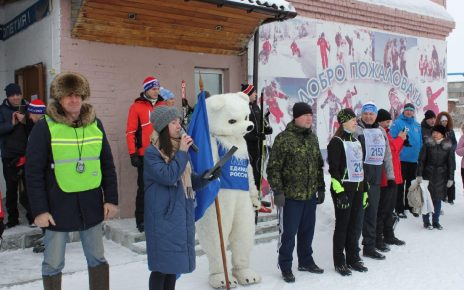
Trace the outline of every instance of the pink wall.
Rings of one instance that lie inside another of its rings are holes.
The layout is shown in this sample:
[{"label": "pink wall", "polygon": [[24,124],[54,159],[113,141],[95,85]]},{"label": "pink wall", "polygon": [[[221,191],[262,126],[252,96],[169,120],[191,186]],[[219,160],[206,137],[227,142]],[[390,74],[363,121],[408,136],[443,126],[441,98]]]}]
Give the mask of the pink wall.
[{"label": "pink wall", "polygon": [[181,80],[185,80],[187,84],[187,94],[190,104],[194,104],[194,67],[217,68],[227,70],[225,82],[225,91],[238,91],[241,83],[246,82],[246,57],[213,55],[183,52],[161,49],[107,44],[74,39],[70,37],[71,25],[70,10],[70,1],[62,0],[61,47],[61,71],[73,71],[80,72],[88,78],[91,88],[91,97],[88,101],[95,106],[98,117],[102,120],[111,145],[118,175],[121,217],[128,217],[133,216],[136,190],[136,169],[130,165],[125,138],[125,131],[128,109],[134,99],[138,97],[142,87],[142,80],[149,75],[155,75],[160,81],[161,85],[173,91],[177,98],[180,105],[181,87],[180,89]]}]

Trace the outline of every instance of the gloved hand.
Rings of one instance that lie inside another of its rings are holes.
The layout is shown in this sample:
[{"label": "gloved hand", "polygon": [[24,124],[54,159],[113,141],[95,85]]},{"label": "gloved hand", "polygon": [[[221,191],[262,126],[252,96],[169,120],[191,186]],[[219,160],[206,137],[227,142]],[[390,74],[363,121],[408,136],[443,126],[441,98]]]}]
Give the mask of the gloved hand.
[{"label": "gloved hand", "polygon": [[252,207],[253,205],[253,210],[256,211],[260,209],[261,207],[261,202],[257,196],[251,196],[250,199],[251,197]]},{"label": "gloved hand", "polygon": [[284,207],[285,203],[285,195],[282,193],[280,193],[274,192],[274,204],[279,207]]},{"label": "gloved hand", "polygon": [[366,209],[369,204],[368,199],[368,194],[369,193],[365,192],[363,194],[363,209]]},{"label": "gloved hand", "polygon": [[388,187],[396,187],[396,182],[393,180],[389,180],[387,181]]},{"label": "gloved hand", "polygon": [[447,183],[446,187],[447,185],[447,188],[451,188],[454,182],[453,180],[448,180]]},{"label": "gloved hand", "polygon": [[422,176],[418,176],[416,177],[416,181],[419,185],[423,180]]},{"label": "gloved hand", "polygon": [[337,193],[336,200],[336,207],[340,209],[346,209],[350,208],[351,205],[350,205],[348,197],[346,193],[346,192],[342,191],[344,192]]},{"label": "gloved hand", "polygon": [[[213,171],[210,176],[206,178],[207,180],[212,181],[220,177],[222,172],[221,171],[221,167],[219,167]],[[209,170],[205,170],[201,176],[203,177]]]},{"label": "gloved hand", "polygon": [[272,127],[268,126],[265,126],[264,129],[264,134],[269,135],[273,133],[273,131]]},{"label": "gloved hand", "polygon": [[135,153],[133,154],[131,154],[130,157],[131,162],[132,166],[136,167],[137,168],[142,166],[143,164],[142,157]]},{"label": "gloved hand", "polygon": [[264,133],[260,132],[259,131],[256,135],[259,140],[265,140],[266,139],[266,135]]},{"label": "gloved hand", "polygon": [[323,190],[318,190],[316,196],[317,204],[322,204],[324,202],[325,198],[325,191]]}]

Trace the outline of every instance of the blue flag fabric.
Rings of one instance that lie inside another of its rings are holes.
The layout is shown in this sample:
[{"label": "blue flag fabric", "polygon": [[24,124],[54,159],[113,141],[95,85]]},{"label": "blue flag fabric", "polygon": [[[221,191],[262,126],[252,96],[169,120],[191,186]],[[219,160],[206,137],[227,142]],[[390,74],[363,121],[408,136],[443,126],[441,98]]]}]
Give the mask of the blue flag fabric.
[{"label": "blue flag fabric", "polygon": [[[209,132],[208,118],[205,99],[205,94],[203,90],[199,95],[188,129],[188,133],[193,139],[195,143],[199,148],[199,152],[196,153],[191,150],[189,152],[191,161],[194,171],[200,174],[214,166],[213,157],[211,147],[211,142]],[[204,214],[208,207],[214,202],[220,187],[220,183],[218,180],[214,180],[206,187],[196,192],[195,221],[199,220]]]}]

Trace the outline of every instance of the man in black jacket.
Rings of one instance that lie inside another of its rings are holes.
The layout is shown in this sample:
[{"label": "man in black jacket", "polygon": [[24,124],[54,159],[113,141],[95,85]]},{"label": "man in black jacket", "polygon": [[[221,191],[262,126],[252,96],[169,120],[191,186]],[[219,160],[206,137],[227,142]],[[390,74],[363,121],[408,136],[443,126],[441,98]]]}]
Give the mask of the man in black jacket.
[{"label": "man in black jacket", "polygon": [[95,110],[91,105],[84,102],[90,95],[89,83],[82,75],[75,73],[60,73],[51,83],[50,95],[54,100],[47,108],[47,115],[36,123],[30,135],[27,150],[26,175],[28,192],[36,225],[46,229],[44,239],[45,249],[42,270],[44,290],[61,289],[61,272],[64,266],[66,242],[69,232],[79,231],[81,241],[88,265],[90,289],[109,290],[109,266],[104,256],[102,221],[116,215],[118,202],[117,181],[114,163],[109,143],[100,120],[96,118]]},{"label": "man in black jacket", "polygon": [[27,134],[25,112],[27,104],[22,95],[21,88],[16,83],[11,83],[5,87],[6,97],[0,107],[0,144],[3,169],[3,173],[6,185],[6,207],[8,215],[8,221],[5,225],[9,228],[13,227],[19,224],[18,198],[18,191],[19,191],[19,200],[27,212],[26,216],[30,225],[34,222],[31,215],[27,195],[25,190],[17,190],[19,183],[24,184],[24,175],[21,174],[22,168],[18,163],[20,157],[25,155],[27,140]]}]

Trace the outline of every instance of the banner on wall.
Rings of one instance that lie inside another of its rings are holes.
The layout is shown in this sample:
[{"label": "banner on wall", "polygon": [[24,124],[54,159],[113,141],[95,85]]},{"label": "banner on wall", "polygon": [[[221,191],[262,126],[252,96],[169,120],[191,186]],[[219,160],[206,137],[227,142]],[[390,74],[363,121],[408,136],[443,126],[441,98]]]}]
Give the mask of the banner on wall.
[{"label": "banner on wall", "polygon": [[[348,107],[353,108],[358,115],[363,103],[369,101],[374,101],[378,107],[390,111],[394,120],[401,112],[405,103],[413,103],[416,107],[416,119],[420,122],[424,116],[424,112],[429,109],[433,110],[437,113],[446,108],[446,42],[437,40],[389,33],[362,27],[298,17],[296,19],[267,24],[260,28],[259,76],[258,89],[263,90],[265,109],[270,111],[270,122],[274,130],[273,137],[280,133],[292,119],[291,112],[294,103],[303,101],[311,105],[315,114],[313,130],[317,133],[321,148],[325,149],[338,126],[336,116],[340,109]],[[249,79],[253,74],[249,70]],[[250,61],[253,53],[249,53]]]},{"label": "banner on wall", "polygon": [[49,14],[49,0],[39,0],[31,6],[14,18],[4,25],[0,23],[0,39],[4,41],[16,34],[25,29],[34,23],[39,21]]}]

